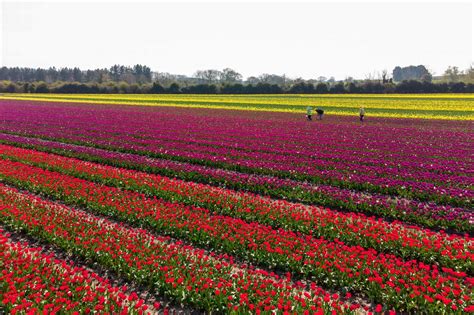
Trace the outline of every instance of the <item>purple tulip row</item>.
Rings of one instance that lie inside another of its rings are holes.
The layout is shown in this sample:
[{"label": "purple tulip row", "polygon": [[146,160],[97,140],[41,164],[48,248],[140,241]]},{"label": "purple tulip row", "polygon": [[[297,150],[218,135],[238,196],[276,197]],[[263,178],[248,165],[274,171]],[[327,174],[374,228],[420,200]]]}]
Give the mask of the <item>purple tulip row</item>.
[{"label": "purple tulip row", "polygon": [[1,101],[0,106],[4,115],[0,130],[62,140],[117,150],[134,152],[193,162],[200,161],[211,167],[224,167],[250,173],[254,172],[347,188],[440,202],[466,205],[474,196],[474,184],[472,154],[469,130],[474,125],[470,122],[432,122],[432,128],[426,128],[424,121],[406,120],[378,119],[372,124],[363,126],[349,122],[342,118],[318,124],[309,124],[301,121],[299,116],[276,114],[263,114],[227,111],[119,106],[75,105],[71,104],[31,103],[15,101]]}]

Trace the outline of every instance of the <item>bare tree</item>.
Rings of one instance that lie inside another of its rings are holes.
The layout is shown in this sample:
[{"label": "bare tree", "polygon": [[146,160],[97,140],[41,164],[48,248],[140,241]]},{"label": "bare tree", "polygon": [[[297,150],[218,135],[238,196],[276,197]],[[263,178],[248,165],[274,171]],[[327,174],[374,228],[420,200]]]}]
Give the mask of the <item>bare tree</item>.
[{"label": "bare tree", "polygon": [[254,76],[251,76],[247,78],[246,83],[254,85],[260,82],[258,78]]},{"label": "bare tree", "polygon": [[369,72],[371,73],[367,73],[365,76],[365,80],[368,81],[374,81],[376,78],[375,72]]},{"label": "bare tree", "polygon": [[240,82],[242,79],[242,75],[234,70],[229,68],[225,68],[219,74],[219,81],[222,82],[227,83],[231,83]]},{"label": "bare tree", "polygon": [[218,81],[221,76],[221,72],[217,70],[211,69],[207,70],[197,70],[194,76],[205,83],[210,84],[218,82]]},{"label": "bare tree", "polygon": [[259,81],[263,83],[274,84],[283,85],[287,80],[286,75],[282,76],[274,74],[270,74],[264,73],[258,77]]},{"label": "bare tree", "polygon": [[455,82],[459,81],[460,77],[462,74],[462,73],[457,66],[449,66],[447,70],[445,71],[444,76],[449,82]]},{"label": "bare tree", "polygon": [[388,82],[388,72],[385,68],[384,71],[383,69],[381,74],[382,78],[382,83],[384,84]]},{"label": "bare tree", "polygon": [[467,82],[474,83],[474,64],[471,64],[469,68],[465,70],[465,79]]}]

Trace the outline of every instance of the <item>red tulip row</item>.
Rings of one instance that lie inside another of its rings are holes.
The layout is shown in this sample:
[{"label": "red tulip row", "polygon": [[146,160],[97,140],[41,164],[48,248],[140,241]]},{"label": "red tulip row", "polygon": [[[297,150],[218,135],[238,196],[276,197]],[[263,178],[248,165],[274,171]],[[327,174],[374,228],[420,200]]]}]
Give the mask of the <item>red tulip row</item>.
[{"label": "red tulip row", "polygon": [[[40,249],[30,247],[25,243],[14,242],[9,239],[9,235],[0,226],[0,308],[11,314],[21,313],[36,314],[41,312],[51,314],[55,313],[86,314],[93,312],[104,313],[136,314],[151,310],[155,311],[161,306],[157,302],[153,308],[148,305],[134,293],[128,294],[125,289],[111,285],[109,281],[84,268],[75,266],[63,260],[55,259],[53,255],[42,253]],[[5,206],[2,198],[2,208]]]},{"label": "red tulip row", "polygon": [[87,162],[72,158],[4,145],[0,145],[0,156],[92,181],[136,191],[151,196],[156,196],[169,201],[178,201],[188,205],[204,207],[216,213],[270,225],[275,228],[282,228],[331,240],[339,239],[347,244],[358,245],[368,248],[373,248],[381,252],[389,252],[407,259],[416,259],[429,263],[437,262],[444,266],[466,271],[474,275],[474,239],[468,236],[449,235],[396,222],[390,223],[360,214],[339,212],[280,200],[276,201],[253,194],[239,192],[160,176]]},{"label": "red tulip row", "polygon": [[[223,255],[213,255],[178,242],[173,242],[168,238],[154,236],[142,229],[134,229],[44,200],[37,197],[20,193],[16,190],[0,184],[0,222],[52,244],[79,257],[98,264],[146,287],[152,292],[162,293],[177,301],[209,311],[222,312],[235,312],[288,311],[300,314],[319,313],[340,313],[360,308],[358,305],[349,306],[339,300],[337,295],[332,295],[318,287],[313,283],[295,283],[286,277],[282,277],[260,270],[234,263],[231,257]],[[140,308],[142,302],[138,301],[133,307]],[[105,295],[97,293],[98,299]],[[60,290],[68,292],[66,287]],[[90,295],[88,299],[93,299],[94,295]],[[50,275],[45,275],[48,280]]]},{"label": "red tulip row", "polygon": [[294,272],[302,277],[316,279],[328,287],[343,288],[362,293],[370,299],[387,307],[405,311],[425,310],[434,311],[442,311],[464,309],[474,302],[473,289],[474,279],[469,277],[463,272],[457,272],[449,268],[439,268],[435,265],[427,265],[415,260],[404,260],[392,255],[378,253],[371,249],[365,249],[359,246],[349,246],[336,239],[332,242],[297,233],[275,229],[256,223],[248,223],[240,219],[218,215],[213,215],[206,209],[165,202],[161,200],[147,198],[142,194],[99,185],[72,177],[9,161],[3,160],[0,163],[0,173],[2,178],[15,185],[47,194],[71,204],[82,205],[93,211],[177,237],[188,240],[196,245],[209,247],[272,268]]}]

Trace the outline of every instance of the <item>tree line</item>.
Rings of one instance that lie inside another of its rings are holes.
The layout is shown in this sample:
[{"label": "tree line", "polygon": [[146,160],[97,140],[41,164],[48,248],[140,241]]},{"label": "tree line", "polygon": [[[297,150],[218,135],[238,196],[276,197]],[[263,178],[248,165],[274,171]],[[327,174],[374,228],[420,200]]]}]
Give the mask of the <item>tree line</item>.
[{"label": "tree line", "polygon": [[130,84],[123,82],[90,83],[66,82],[47,83],[43,81],[37,82],[22,82],[0,81],[0,93],[61,93],[84,94],[367,94],[412,93],[474,93],[474,84],[461,82],[441,83],[423,82],[412,80],[397,84],[391,83],[374,83],[370,82],[358,83],[351,82],[347,83],[340,82],[332,84],[322,82],[315,84],[300,82],[293,84],[287,88],[280,85],[267,83],[247,84],[236,83],[219,85],[211,84],[181,85],[175,82],[166,87],[157,82],[144,84]]},{"label": "tree line", "polygon": [[152,81],[152,72],[150,68],[144,65],[138,64],[134,66],[114,65],[108,69],[82,70],[78,68],[59,68],[51,67],[47,69],[37,68],[15,67],[4,67],[0,68],[0,80],[6,80],[14,82],[39,82],[43,81],[47,83],[51,83],[59,81],[64,82],[71,82],[86,83],[95,82],[100,83],[108,81],[134,83],[146,83]]},{"label": "tree line", "polygon": [[183,75],[176,75],[163,72],[152,72],[150,68],[144,65],[137,64],[133,66],[114,65],[108,69],[82,70],[78,68],[57,68],[42,69],[11,67],[0,67],[0,93],[75,93],[92,94],[96,93],[153,94],[165,93],[170,94],[184,93],[189,94],[310,94],[314,93],[321,94],[365,93],[369,94],[386,93],[474,93],[474,71],[472,67],[462,72],[456,67],[449,67],[442,77],[433,77],[429,71],[423,66],[395,67],[391,75],[385,70],[377,75],[369,75],[363,80],[356,80],[350,77],[340,81],[320,76],[316,79],[305,80],[300,78],[292,79],[284,75],[268,74],[263,74],[257,77],[249,77],[244,80],[241,74],[229,67],[222,70],[200,70],[190,77]]}]

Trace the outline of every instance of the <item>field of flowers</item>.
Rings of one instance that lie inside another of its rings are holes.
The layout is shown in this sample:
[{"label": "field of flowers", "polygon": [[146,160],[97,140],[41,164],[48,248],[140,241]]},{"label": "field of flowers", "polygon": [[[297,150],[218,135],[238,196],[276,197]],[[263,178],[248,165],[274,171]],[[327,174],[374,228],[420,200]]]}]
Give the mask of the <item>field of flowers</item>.
[{"label": "field of flowers", "polygon": [[[0,107],[0,313],[99,313],[150,314],[176,311],[202,313],[382,314],[409,313],[446,314],[474,313],[474,120],[385,118],[373,117],[361,124],[355,116],[329,116],[321,121],[305,121],[303,114],[162,106],[130,106],[2,99]],[[229,102],[227,96],[203,97],[201,101]],[[175,101],[196,100],[182,96],[167,96]],[[259,96],[241,96],[256,103],[262,100]],[[473,110],[462,104],[452,111]],[[275,96],[275,102],[284,102],[286,96]],[[67,96],[81,101],[87,96]],[[396,96],[392,105],[404,98]],[[449,103],[455,97],[444,96]]]},{"label": "field of flowers", "polygon": [[389,95],[347,94],[332,95],[326,94],[314,95],[172,95],[156,94],[158,95],[128,94],[17,94],[0,94],[0,99],[7,99],[40,100],[54,102],[87,103],[100,104],[117,104],[184,107],[191,108],[207,108],[241,110],[249,110],[281,112],[304,113],[307,106],[323,107],[328,114],[346,115],[353,116],[357,114],[360,107],[365,107],[369,116],[376,117],[430,118],[454,120],[474,120],[474,111],[473,106],[474,94],[393,94]]}]

